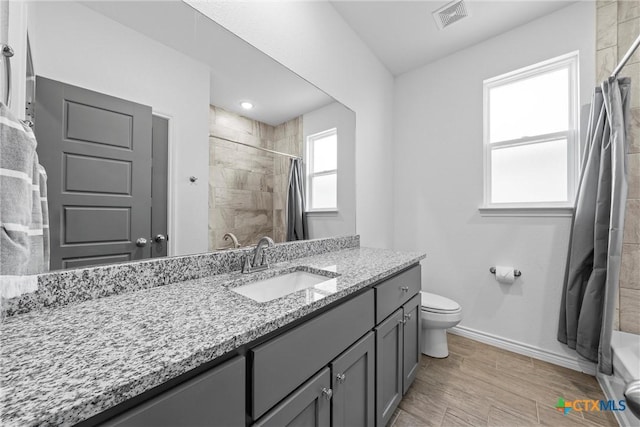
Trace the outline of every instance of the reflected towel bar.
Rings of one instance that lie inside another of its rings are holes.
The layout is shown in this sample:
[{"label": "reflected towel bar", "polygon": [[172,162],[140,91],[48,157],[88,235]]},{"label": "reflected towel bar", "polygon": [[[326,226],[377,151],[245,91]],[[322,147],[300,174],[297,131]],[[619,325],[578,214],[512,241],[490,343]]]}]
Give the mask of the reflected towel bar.
[{"label": "reflected towel bar", "polygon": [[[520,270],[514,269],[514,276],[516,277],[520,277],[522,274]],[[496,272],[496,268],[494,267],[490,267],[489,271],[491,272],[489,273],[495,274]]]},{"label": "reflected towel bar", "polygon": [[1,49],[4,60],[6,75],[6,82],[5,105],[9,107],[11,100],[11,66],[10,59],[14,54],[13,49],[7,44],[3,44]]}]

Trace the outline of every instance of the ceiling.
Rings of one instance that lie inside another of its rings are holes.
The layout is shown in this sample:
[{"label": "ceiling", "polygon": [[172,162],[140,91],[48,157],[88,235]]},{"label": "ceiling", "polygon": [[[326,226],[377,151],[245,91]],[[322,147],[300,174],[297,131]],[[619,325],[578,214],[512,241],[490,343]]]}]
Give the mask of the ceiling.
[{"label": "ceiling", "polygon": [[332,5],[393,75],[399,75],[510,30],[575,2],[567,0],[504,0],[500,1],[466,0],[469,16],[439,31],[431,13],[450,1],[419,0],[407,1],[364,1],[332,0]]},{"label": "ceiling", "polygon": [[[182,53],[210,67],[210,103],[225,109],[274,126],[334,102],[331,97],[262,52],[247,43],[182,1],[92,1],[81,1],[87,7],[121,24]],[[251,101],[255,107],[251,110],[245,110],[240,107],[241,101]]]}]

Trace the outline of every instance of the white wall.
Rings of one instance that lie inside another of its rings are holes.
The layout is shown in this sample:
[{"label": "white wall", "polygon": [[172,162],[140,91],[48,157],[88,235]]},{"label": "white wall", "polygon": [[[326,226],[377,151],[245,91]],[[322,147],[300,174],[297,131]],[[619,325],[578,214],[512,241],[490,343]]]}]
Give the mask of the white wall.
[{"label": "white wall", "polygon": [[390,247],[392,240],[392,161],[392,124],[393,80],[391,75],[328,2],[188,2],[226,28],[275,59],[353,110],[356,115],[356,225],[363,246]]},{"label": "white wall", "polygon": [[[589,104],[595,81],[595,2],[578,2],[552,14],[398,77],[394,110],[394,136],[395,148],[394,171],[394,246],[399,249],[426,251],[427,257],[423,264],[423,289],[449,297],[459,302],[463,309],[462,326],[507,340],[513,340],[551,354],[573,358],[575,354],[556,341],[556,336],[564,267],[569,236],[570,218],[500,218],[480,216],[478,211],[483,199],[483,80],[575,50],[580,54],[580,104]],[[496,264],[516,266],[523,274],[512,287],[499,285],[488,270]]]},{"label": "white wall", "polygon": [[[209,68],[186,56],[106,18],[79,4],[63,2],[39,2],[29,4],[28,27],[36,74],[70,84],[151,106],[154,112],[170,117],[170,159],[173,169],[171,184],[174,196],[172,213],[175,229],[169,232],[174,255],[195,253],[207,251],[208,167]],[[194,185],[188,179],[192,174],[200,178]]]},{"label": "white wall", "polygon": [[355,113],[340,104],[336,102],[324,107],[303,115],[303,140],[305,144],[308,136],[334,128],[337,130],[338,184],[337,200],[338,212],[313,212],[307,214],[309,233],[311,239],[327,237],[349,235],[354,234],[356,230],[356,211],[355,170],[353,166],[356,160],[355,155]]}]

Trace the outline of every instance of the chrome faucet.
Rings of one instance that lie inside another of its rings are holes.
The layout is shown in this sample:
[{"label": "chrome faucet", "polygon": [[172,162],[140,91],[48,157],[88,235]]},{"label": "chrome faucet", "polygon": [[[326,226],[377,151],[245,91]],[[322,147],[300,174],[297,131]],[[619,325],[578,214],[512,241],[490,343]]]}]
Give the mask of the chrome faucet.
[{"label": "chrome faucet", "polygon": [[255,249],[253,256],[253,261],[249,260],[250,255],[246,255],[245,259],[243,264],[242,273],[248,273],[256,271],[259,271],[270,268],[268,262],[266,258],[266,254],[264,251],[264,246],[270,247],[274,247],[274,241],[270,237],[264,236],[259,241]]},{"label": "chrome faucet", "polygon": [[227,241],[231,239],[233,243],[233,248],[238,248],[241,246],[240,245],[236,236],[232,233],[228,232],[229,233],[225,233],[223,237],[223,240]]}]

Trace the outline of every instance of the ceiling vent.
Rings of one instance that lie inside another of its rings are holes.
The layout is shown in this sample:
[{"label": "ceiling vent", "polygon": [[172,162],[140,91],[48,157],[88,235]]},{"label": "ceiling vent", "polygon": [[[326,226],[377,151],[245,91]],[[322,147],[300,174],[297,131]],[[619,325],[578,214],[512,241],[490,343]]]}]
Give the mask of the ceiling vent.
[{"label": "ceiling vent", "polygon": [[466,4],[463,0],[455,0],[447,4],[433,12],[433,16],[438,27],[441,30],[466,17],[470,15],[469,14]]}]

